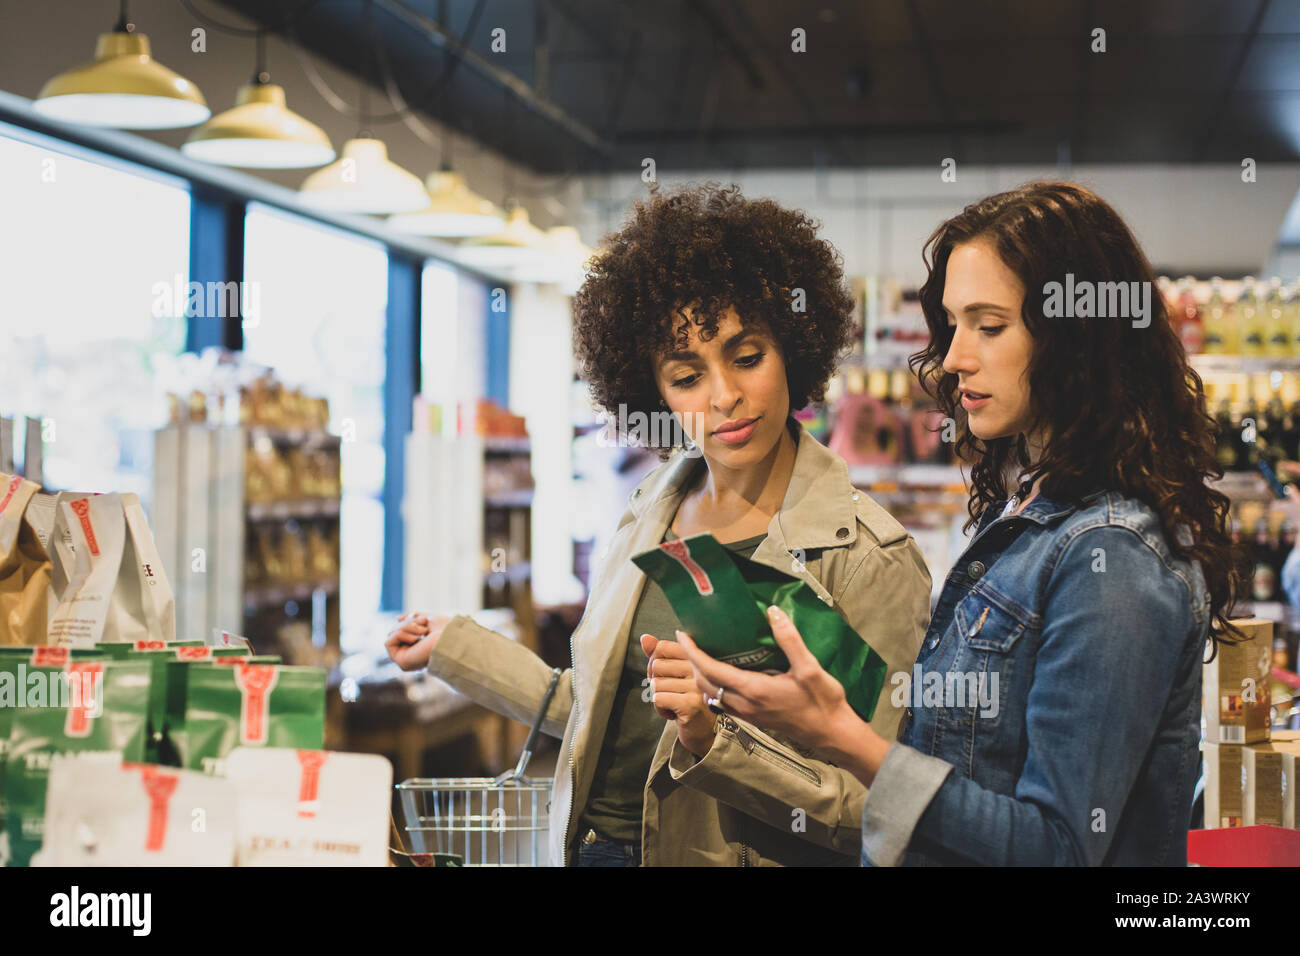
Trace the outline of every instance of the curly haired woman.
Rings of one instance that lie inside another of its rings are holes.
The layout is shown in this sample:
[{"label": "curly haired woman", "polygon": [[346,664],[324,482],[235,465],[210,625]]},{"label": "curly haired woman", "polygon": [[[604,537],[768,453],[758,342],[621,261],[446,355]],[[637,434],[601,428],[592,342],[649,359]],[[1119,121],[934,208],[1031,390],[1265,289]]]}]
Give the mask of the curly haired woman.
[{"label": "curly haired woman", "polygon": [[[773,676],[743,672],[714,661],[683,637],[701,692],[722,698],[722,710],[793,735],[853,771],[871,790],[864,804],[862,857],[865,864],[1185,865],[1193,791],[1199,772],[1201,665],[1206,640],[1238,640],[1226,616],[1249,578],[1225,527],[1229,501],[1204,481],[1223,474],[1214,458],[1216,426],[1205,410],[1204,391],[1156,294],[1150,265],[1121,217],[1094,193],[1070,183],[1037,183],[980,200],[938,227],[928,242],[929,275],[920,296],[932,339],[912,361],[922,382],[964,431],[958,451],[973,462],[969,508],[974,537],[947,577],[911,682],[895,687],[909,711],[899,741],[877,733],[846,708],[844,690],[810,655],[787,617],[769,610],[775,637],[791,662],[789,673]],[[1129,289],[1127,316],[1047,306],[1065,284],[1094,295],[1104,289]]]},{"label": "curly haired woman", "polygon": [[[855,865],[866,789],[853,775],[751,724],[712,714],[695,686],[683,650],[671,637],[680,625],[661,590],[629,558],[662,542],[708,532],[734,552],[802,579],[884,659],[890,672],[911,672],[928,619],[930,580],[918,548],[901,526],[850,481],[845,463],[811,438],[791,413],[819,399],[851,334],[853,308],[836,255],[804,214],[712,185],[650,196],[596,259],[575,301],[575,348],[595,400],[616,422],[667,421],[664,461],[637,486],[593,580],[584,617],[572,637],[572,666],[563,676],[542,728],[563,740],[550,806],[551,861],[589,865]],[[551,671],[534,654],[465,617],[438,618],[406,614],[388,642],[390,655],[405,669],[424,665],[472,698],[514,718],[529,722],[541,705]],[[895,739],[902,714],[885,685],[870,725],[885,739]]]}]

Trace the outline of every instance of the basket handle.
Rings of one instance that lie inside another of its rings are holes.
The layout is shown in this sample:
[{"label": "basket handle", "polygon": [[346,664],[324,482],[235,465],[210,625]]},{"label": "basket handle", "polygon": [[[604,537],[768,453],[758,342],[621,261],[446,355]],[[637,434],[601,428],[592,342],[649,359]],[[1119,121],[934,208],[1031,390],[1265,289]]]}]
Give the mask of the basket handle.
[{"label": "basket handle", "polygon": [[552,668],[552,676],[544,696],[539,710],[531,728],[518,761],[513,770],[501,774],[494,782],[499,784],[507,780],[515,780],[522,779],[527,766],[529,762],[547,712],[552,701],[562,674],[560,668]]}]

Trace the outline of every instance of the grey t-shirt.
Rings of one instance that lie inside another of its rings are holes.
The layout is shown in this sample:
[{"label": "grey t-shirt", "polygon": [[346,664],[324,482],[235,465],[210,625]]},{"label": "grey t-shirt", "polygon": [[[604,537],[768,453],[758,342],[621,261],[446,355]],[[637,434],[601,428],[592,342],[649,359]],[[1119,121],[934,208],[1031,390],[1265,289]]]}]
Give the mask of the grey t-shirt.
[{"label": "grey t-shirt", "polygon": [[[628,634],[623,671],[600,751],[586,808],[579,818],[580,833],[592,828],[605,839],[640,843],[644,790],[655,751],[664,730],[665,721],[655,713],[650,697],[646,672],[648,658],[641,647],[640,634],[648,633],[660,639],[675,640],[674,633],[681,625],[658,583],[647,579]],[[731,552],[750,558],[767,534],[723,544]],[[668,541],[678,538],[669,527],[663,540]]]}]

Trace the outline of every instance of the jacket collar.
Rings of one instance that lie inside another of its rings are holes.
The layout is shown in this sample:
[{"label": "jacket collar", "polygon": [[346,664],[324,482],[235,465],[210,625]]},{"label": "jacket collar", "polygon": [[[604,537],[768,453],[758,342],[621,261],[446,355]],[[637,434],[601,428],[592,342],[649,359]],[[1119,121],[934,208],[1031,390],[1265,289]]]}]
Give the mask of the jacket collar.
[{"label": "jacket collar", "polygon": [[[786,423],[796,441],[796,455],[790,481],[780,509],[768,531],[779,530],[784,548],[810,549],[848,545],[855,541],[858,531],[852,495],[854,490],[846,464],[840,457],[815,440],[798,420],[791,418]],[[662,508],[671,517],[699,469],[707,467],[702,457],[689,457],[678,451],[675,457],[650,473],[629,497],[629,507],[638,520],[651,508]]]}]

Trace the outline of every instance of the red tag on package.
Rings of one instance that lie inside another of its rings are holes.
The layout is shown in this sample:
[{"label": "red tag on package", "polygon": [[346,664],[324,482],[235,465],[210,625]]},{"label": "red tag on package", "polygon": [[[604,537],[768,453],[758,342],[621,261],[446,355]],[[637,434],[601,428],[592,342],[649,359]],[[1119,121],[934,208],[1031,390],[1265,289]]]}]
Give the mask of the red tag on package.
[{"label": "red tag on package", "polygon": [[329,755],[328,751],[297,750],[302,772],[299,790],[299,803],[298,816],[303,817],[312,817],[316,815],[320,770]]},{"label": "red tag on package", "polygon": [[101,661],[70,661],[65,666],[71,698],[68,702],[64,731],[68,737],[81,738],[88,737],[92,729],[92,721],[103,714],[102,683],[105,663]]},{"label": "red tag on package", "polygon": [[241,694],[240,744],[260,745],[266,743],[270,692],[276,682],[278,671],[276,666],[268,665],[240,664],[235,667],[235,680]]}]

